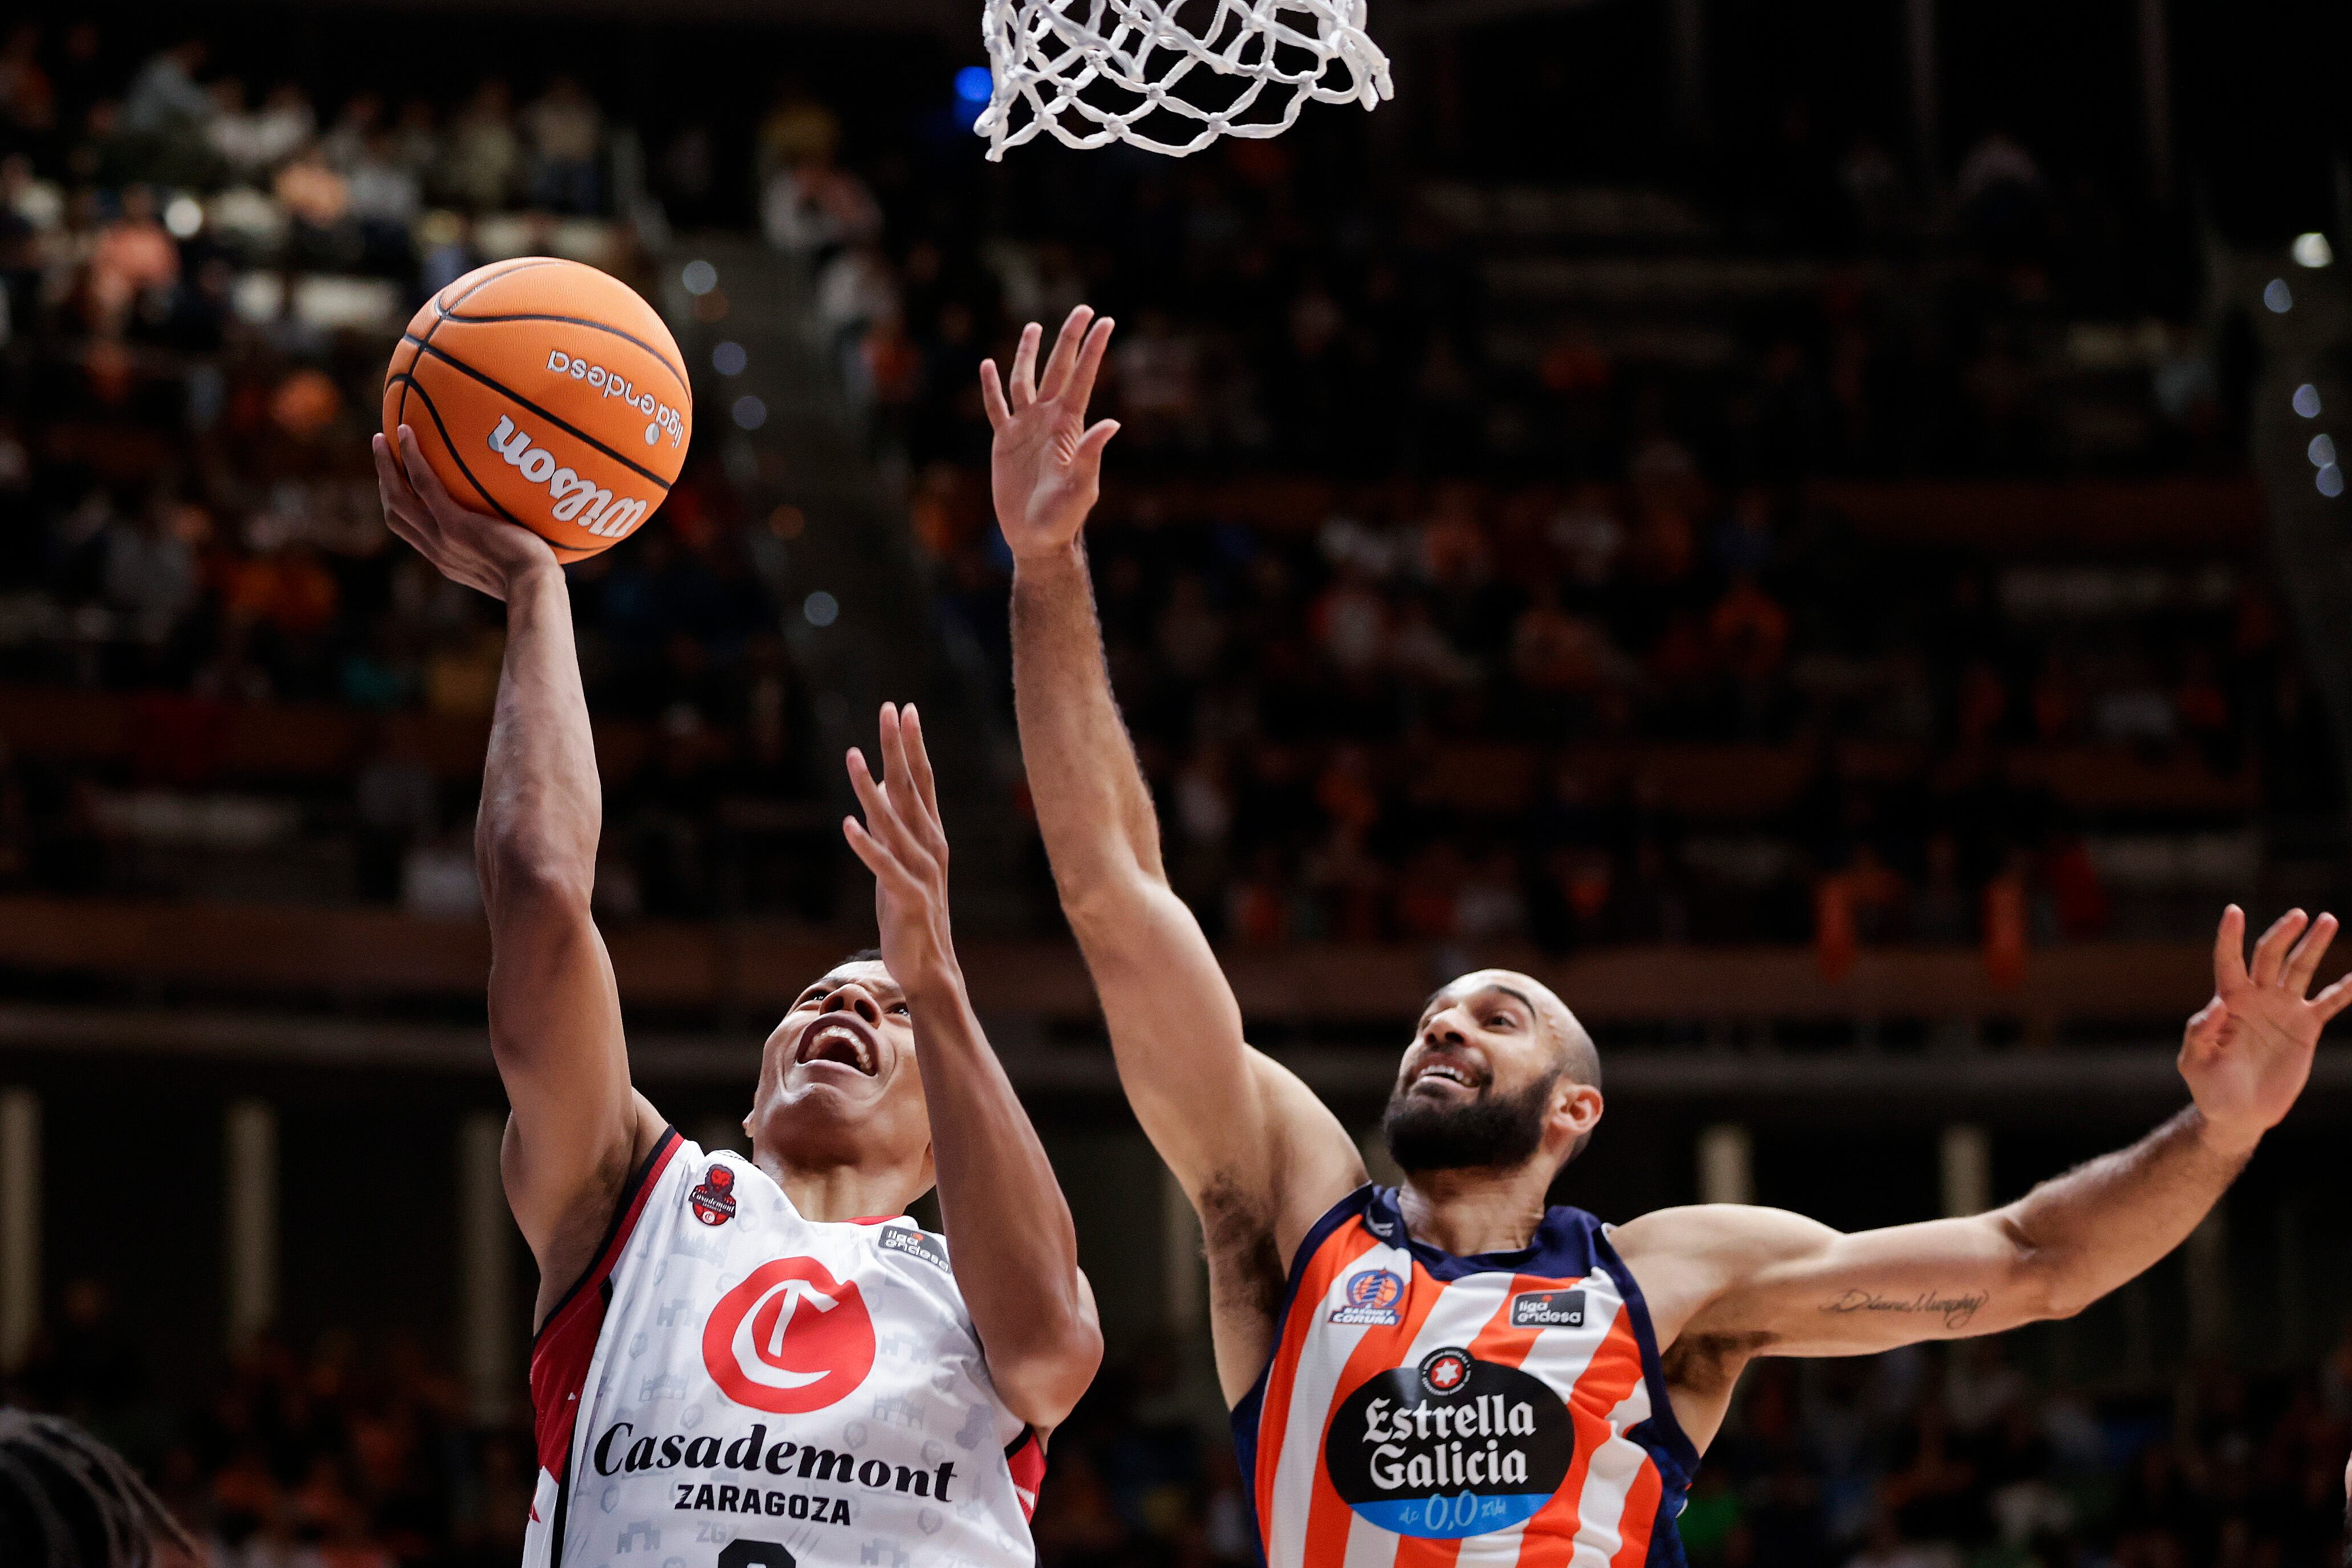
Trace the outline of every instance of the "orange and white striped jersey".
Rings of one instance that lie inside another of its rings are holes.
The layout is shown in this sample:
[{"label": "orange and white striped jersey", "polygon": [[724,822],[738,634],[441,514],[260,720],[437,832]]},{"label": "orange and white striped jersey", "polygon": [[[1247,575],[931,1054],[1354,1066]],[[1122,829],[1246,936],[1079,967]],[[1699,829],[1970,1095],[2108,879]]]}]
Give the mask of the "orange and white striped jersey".
[{"label": "orange and white striped jersey", "polygon": [[1262,1554],[1272,1568],[1381,1568],[1463,1563],[1626,1568],[1685,1562],[1675,1527],[1698,1455],[1671,1413],[1653,1328],[1637,1285],[1594,1217],[1565,1206],[1549,1208],[1528,1249],[1459,1258],[1411,1239],[1392,1189],[1365,1186],[1340,1201],[1307,1236],[1291,1267],[1274,1351],[1258,1384],[1233,1413],[1238,1456],[1250,1483]]}]

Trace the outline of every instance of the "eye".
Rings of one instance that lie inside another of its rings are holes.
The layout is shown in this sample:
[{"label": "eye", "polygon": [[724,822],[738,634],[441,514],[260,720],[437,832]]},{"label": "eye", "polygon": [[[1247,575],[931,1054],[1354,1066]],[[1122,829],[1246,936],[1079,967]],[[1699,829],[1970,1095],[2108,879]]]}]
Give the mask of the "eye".
[{"label": "eye", "polygon": [[892,1013],[900,1015],[910,1016],[910,1009],[907,1002],[901,1001],[893,1005],[889,1009]]}]

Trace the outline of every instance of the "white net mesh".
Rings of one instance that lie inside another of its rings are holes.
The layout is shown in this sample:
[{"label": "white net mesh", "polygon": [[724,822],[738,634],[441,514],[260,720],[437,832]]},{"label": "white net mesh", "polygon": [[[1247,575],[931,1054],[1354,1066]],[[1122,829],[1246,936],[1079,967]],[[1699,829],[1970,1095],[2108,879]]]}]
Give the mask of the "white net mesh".
[{"label": "white net mesh", "polygon": [[991,160],[1045,131],[1074,148],[1096,148],[1116,141],[1178,157],[1197,151],[1220,136],[1271,137],[1290,127],[1306,101],[1358,102],[1368,110],[1391,95],[1388,60],[1364,30],[1365,0],[984,0],[982,31],[992,67],[992,97],[973,129],[989,139]]}]

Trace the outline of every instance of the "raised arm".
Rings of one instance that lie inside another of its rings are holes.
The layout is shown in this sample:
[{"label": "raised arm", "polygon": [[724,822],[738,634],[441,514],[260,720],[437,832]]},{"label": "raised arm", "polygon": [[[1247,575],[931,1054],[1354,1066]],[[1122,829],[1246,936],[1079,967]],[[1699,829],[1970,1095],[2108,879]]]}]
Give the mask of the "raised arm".
[{"label": "raised arm", "polygon": [[2232,904],[2221,919],[2215,953],[2216,995],[2188,1024],[2179,1062],[2194,1103],[2138,1142],[2041,1185],[2015,1202],[1988,1213],[1847,1235],[1784,1211],[1725,1205],[1660,1211],[1622,1228],[1619,1247],[1651,1299],[1680,1405],[1688,1396],[1698,1425],[1711,1431],[1740,1364],[1756,1354],[1826,1356],[1863,1354],[1917,1341],[1988,1334],[2036,1320],[2069,1316],[2153,1266],[2184,1240],[2236,1177],[2263,1134],[2285,1115],[2306,1081],[2323,1025],[2352,998],[2352,982],[2341,980],[2306,1000],[2309,985],[2337,924],[2333,916],[2284,915],[2257,944],[2251,971],[2243,958],[2244,915]]},{"label": "raised arm", "polygon": [[[1034,377],[1040,329],[1025,329],[1006,386],[992,361],[982,369],[983,397],[995,432],[992,470],[997,515],[1015,562],[1012,608],[1015,695],[1023,757],[1062,906],[1088,963],[1104,1010],[1121,1082],[1141,1125],[1202,1214],[1215,1270],[1221,1247],[1265,1247],[1283,1259],[1322,1210],[1362,1179],[1363,1165],[1346,1132],[1293,1074],[1245,1045],[1238,1004],[1195,918],[1170,886],[1162,868],[1155,810],[1112,695],[1080,532],[1097,496],[1102,451],[1118,426],[1108,420],[1086,427],[1085,408],[1112,328],[1082,306],[1066,321],[1040,382]],[[1242,1388],[1258,1370],[1251,1351],[1220,1338],[1220,1364],[1231,1374],[1247,1361]]]},{"label": "raised arm", "polygon": [[1029,1119],[971,1009],[949,925],[948,847],[917,710],[884,706],[879,720],[884,780],[875,781],[861,753],[847,756],[849,777],[866,817],[843,823],[850,846],[876,876],[877,914],[885,964],[907,998],[930,1124],[939,1197],[953,1272],[984,1349],[992,1380],[1009,1408],[1040,1430],[1058,1426],[1087,1387],[1101,1360],[1102,1342],[1092,1291],[1077,1265],[1076,1233],[1065,1196]]},{"label": "raised arm", "polygon": [[573,641],[566,582],[549,546],[529,529],[459,507],[424,459],[412,433],[403,425],[397,456],[381,434],[373,444],[387,523],[447,577],[505,602],[507,638],[477,822],[476,854],[493,942],[488,1011],[493,1055],[511,1106],[502,1158],[505,1186],[516,1220],[540,1265],[541,1312],[583,1271],[637,1155],[659,1133],[659,1118],[631,1089],[614,974],[589,911],[601,818],[601,788]]}]

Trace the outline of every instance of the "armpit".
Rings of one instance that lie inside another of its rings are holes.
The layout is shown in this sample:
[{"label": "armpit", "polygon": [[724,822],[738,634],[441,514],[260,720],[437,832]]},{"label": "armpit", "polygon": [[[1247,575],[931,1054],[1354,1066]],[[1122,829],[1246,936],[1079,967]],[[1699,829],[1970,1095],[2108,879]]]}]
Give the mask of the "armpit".
[{"label": "armpit", "polygon": [[1670,1385],[1703,1397],[1714,1397],[1726,1394],[1750,1359],[1767,1353],[1780,1336],[1768,1331],[1741,1333],[1699,1334],[1685,1333],[1661,1354],[1662,1368]]},{"label": "armpit", "polygon": [[1196,1206],[1202,1223],[1213,1292],[1218,1305],[1271,1319],[1279,1309],[1285,1281],[1285,1267],[1275,1241],[1271,1215],[1265,1204],[1250,1197],[1227,1175],[1213,1176],[1197,1196]]}]

